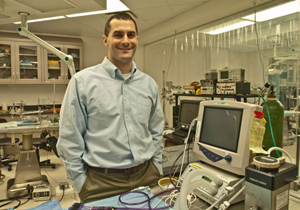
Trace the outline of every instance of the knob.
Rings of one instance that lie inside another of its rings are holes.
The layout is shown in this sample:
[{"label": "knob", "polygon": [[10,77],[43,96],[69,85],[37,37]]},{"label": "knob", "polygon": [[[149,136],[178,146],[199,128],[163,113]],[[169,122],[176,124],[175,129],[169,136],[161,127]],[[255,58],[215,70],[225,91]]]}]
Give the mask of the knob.
[{"label": "knob", "polygon": [[231,162],[232,161],[232,157],[230,155],[226,155],[224,158],[227,162]]}]

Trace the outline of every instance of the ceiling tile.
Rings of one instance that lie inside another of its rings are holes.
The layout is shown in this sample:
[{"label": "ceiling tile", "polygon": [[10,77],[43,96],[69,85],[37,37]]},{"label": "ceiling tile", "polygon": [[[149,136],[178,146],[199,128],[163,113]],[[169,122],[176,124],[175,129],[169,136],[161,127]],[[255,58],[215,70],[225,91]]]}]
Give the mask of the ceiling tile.
[{"label": "ceiling tile", "polygon": [[164,6],[168,6],[168,2],[167,4],[166,0],[121,0],[125,5],[131,9],[133,9],[148,8]]},{"label": "ceiling tile", "polygon": [[48,0],[13,0],[16,2],[34,9],[43,13],[56,11],[69,9],[76,8],[76,6],[70,2],[66,0],[51,0],[51,1],[50,5]]},{"label": "ceiling tile", "polygon": [[0,12],[0,20],[4,19],[8,19],[12,17],[4,14],[1,14]]},{"label": "ceiling tile", "polygon": [[174,13],[176,15],[180,14],[194,8],[198,6],[198,4],[186,4],[182,5],[178,5],[170,6],[171,9]]},{"label": "ceiling tile", "polygon": [[170,7],[163,6],[161,7],[157,7],[138,9],[135,10],[135,13],[144,20],[152,19],[169,18],[173,16],[174,14],[171,9]]},{"label": "ceiling tile", "polygon": [[193,3],[199,5],[205,3],[203,2],[207,2],[211,0],[165,0],[167,1],[169,5],[181,5]]}]

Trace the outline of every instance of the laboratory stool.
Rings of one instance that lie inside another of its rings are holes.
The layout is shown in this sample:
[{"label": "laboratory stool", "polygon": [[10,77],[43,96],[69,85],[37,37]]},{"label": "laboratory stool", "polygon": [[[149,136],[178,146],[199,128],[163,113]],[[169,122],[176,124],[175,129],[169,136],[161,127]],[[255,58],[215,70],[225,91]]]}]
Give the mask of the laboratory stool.
[{"label": "laboratory stool", "polygon": [[[11,163],[16,162],[19,160],[17,159],[12,159],[8,158],[8,155],[5,155],[4,152],[4,147],[7,146],[12,145],[11,138],[9,137],[3,137],[5,138],[0,138],[0,151],[1,153],[0,166],[4,166],[8,167],[8,171],[11,171],[12,170],[12,166]],[[19,139],[17,138],[15,138],[15,143],[18,143],[19,141]]]}]

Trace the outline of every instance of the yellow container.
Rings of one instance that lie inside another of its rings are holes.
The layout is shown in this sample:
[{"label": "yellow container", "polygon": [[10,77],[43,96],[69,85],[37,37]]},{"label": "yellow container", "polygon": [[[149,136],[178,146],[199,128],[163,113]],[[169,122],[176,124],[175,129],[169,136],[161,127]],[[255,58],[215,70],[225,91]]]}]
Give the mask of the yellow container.
[{"label": "yellow container", "polygon": [[48,68],[59,68],[60,66],[59,65],[59,61],[52,60],[48,60]]}]

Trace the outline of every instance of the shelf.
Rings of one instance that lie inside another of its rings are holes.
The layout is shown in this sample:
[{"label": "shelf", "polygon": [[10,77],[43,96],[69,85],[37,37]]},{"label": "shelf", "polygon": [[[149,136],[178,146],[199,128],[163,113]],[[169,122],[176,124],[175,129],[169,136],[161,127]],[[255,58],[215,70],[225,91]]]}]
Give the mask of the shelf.
[{"label": "shelf", "polygon": [[27,70],[25,69],[30,70],[37,70],[37,68],[35,67],[20,67],[20,70]]},{"label": "shelf", "polygon": [[241,101],[243,98],[245,103],[247,100],[247,98],[252,98],[259,97],[259,95],[257,94],[236,94],[232,95],[220,94],[203,94],[199,95],[191,94],[173,94],[175,97],[175,105],[178,105],[178,97],[182,96],[185,97],[208,97],[212,99],[213,100],[215,98],[222,98],[220,99],[229,98],[233,98],[237,100],[237,101]]},{"label": "shelf", "polygon": [[6,56],[10,56],[12,54],[8,53],[0,53],[0,57]]},{"label": "shelf", "polygon": [[19,54],[19,56],[28,56],[37,57],[37,54]]}]

